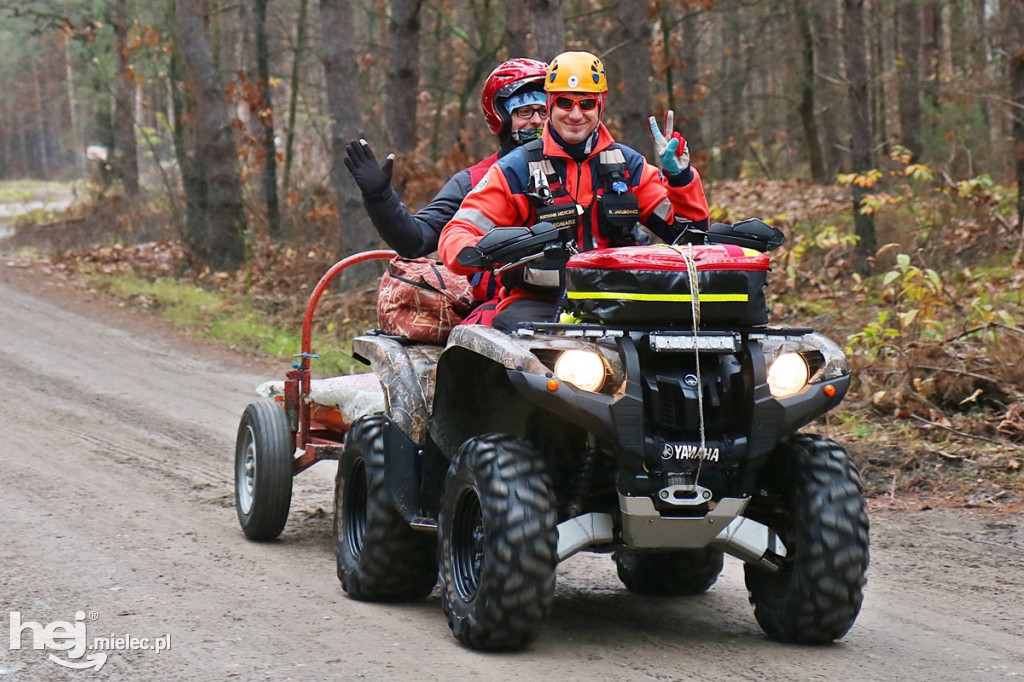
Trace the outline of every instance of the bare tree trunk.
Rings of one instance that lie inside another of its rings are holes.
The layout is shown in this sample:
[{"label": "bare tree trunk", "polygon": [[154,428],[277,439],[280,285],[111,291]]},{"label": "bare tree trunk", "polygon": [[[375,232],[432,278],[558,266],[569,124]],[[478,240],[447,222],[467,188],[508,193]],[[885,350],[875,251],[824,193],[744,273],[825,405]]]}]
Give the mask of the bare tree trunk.
[{"label": "bare tree trunk", "polygon": [[300,88],[300,68],[301,60],[306,48],[306,28],[308,0],[300,0],[295,50],[293,55],[286,140],[283,188],[287,203],[290,189],[291,173],[292,166],[298,95]]},{"label": "bare tree trunk", "polygon": [[802,66],[800,78],[801,97],[799,111],[808,153],[808,157],[812,179],[818,184],[829,184],[830,178],[824,167],[820,139],[818,134],[815,110],[815,52],[808,0],[793,0],[796,14],[801,46]]},{"label": "bare tree trunk", "polygon": [[270,85],[269,52],[266,27],[267,15],[267,0],[256,0],[256,61],[262,105],[259,112],[259,123],[262,130],[260,137],[265,159],[263,174],[263,188],[266,205],[269,236],[276,241],[280,236],[280,215],[277,188],[277,168],[274,121],[274,109]]},{"label": "bare tree trunk", "polygon": [[923,40],[923,53],[925,57],[924,93],[933,111],[938,109],[941,80],[941,51],[943,28],[941,6],[936,0],[931,0],[922,6]]},{"label": "bare tree trunk", "polygon": [[225,92],[214,64],[208,38],[209,7],[206,0],[176,0],[177,35],[192,97],[195,140],[189,156],[201,178],[193,187],[188,199],[197,209],[189,212],[189,241],[195,255],[212,269],[228,271],[236,269],[245,261],[244,235],[246,227],[239,176],[236,147],[225,98]]},{"label": "bare tree trunk", "polygon": [[701,117],[707,103],[700,88],[701,80],[700,70],[701,66],[699,47],[701,32],[701,25],[704,14],[700,9],[688,8],[689,12],[683,21],[683,51],[684,63],[680,71],[680,77],[684,90],[682,108],[676,110],[676,121],[683,135],[688,141],[693,161],[702,173],[707,173],[709,153]]},{"label": "bare tree trunk", "polygon": [[451,94],[450,82],[448,78],[444,77],[445,69],[444,61],[440,58],[445,27],[444,7],[437,7],[435,11],[436,17],[433,23],[433,29],[432,40],[428,42],[430,52],[427,63],[431,65],[429,79],[434,86],[435,98],[433,105],[434,112],[431,123],[430,148],[430,158],[435,161],[440,157],[441,132],[444,110],[444,106]]},{"label": "bare tree trunk", "polygon": [[540,60],[549,61],[565,50],[565,29],[562,11],[562,0],[528,0],[532,19],[534,46],[534,54]]},{"label": "bare tree trunk", "polygon": [[839,89],[837,85],[842,79],[841,52],[837,48],[839,42],[837,3],[833,0],[825,10],[820,10],[815,13],[817,49],[816,53],[819,58],[817,74],[817,91],[826,95],[824,99],[825,106],[820,116],[824,135],[824,155],[828,173],[831,178],[842,169],[843,161],[840,115],[844,108],[840,104]]},{"label": "bare tree trunk", "polygon": [[527,35],[530,29],[529,22],[529,14],[526,0],[507,0],[505,10],[505,42],[507,46],[509,58],[528,57]]},{"label": "bare tree trunk", "polygon": [[65,75],[65,82],[68,100],[69,129],[72,139],[73,159],[75,163],[84,174],[85,166],[84,142],[80,128],[79,115],[76,107],[75,78],[70,53],[71,39],[68,34],[64,34],[62,51],[64,59]]},{"label": "bare tree trunk", "polygon": [[617,49],[610,53],[606,67],[609,71],[609,87],[612,94],[608,106],[618,114],[621,122],[620,141],[633,148],[649,154],[652,140],[647,118],[652,114],[650,84],[653,74],[650,56],[650,32],[647,22],[647,0],[620,0],[615,38],[620,41]]},{"label": "bare tree trunk", "polygon": [[44,114],[44,108],[41,84],[36,61],[32,60],[32,75],[34,88],[37,129],[37,154],[39,165],[39,174],[44,180],[49,178],[50,167],[47,146],[46,118]]},{"label": "bare tree trunk", "polygon": [[922,116],[920,85],[921,23],[920,6],[912,2],[906,2],[898,9],[898,28],[900,53],[902,64],[899,74],[899,113],[902,144],[911,150],[915,157],[921,152],[920,139]]},{"label": "bare tree trunk", "polygon": [[22,174],[27,174],[34,170],[29,162],[30,154],[28,141],[26,132],[27,124],[26,120],[27,116],[23,109],[15,110],[17,119],[19,151],[21,162]]},{"label": "bare tree trunk", "polygon": [[1015,170],[1017,189],[1017,226],[1022,240],[1014,259],[1014,264],[1019,264],[1024,243],[1024,0],[1005,0],[1004,10],[1008,19],[1006,48],[1010,56],[1009,73],[1011,100],[1015,106],[1011,109]]},{"label": "bare tree trunk", "polygon": [[733,48],[724,54],[726,81],[723,85],[725,93],[721,122],[723,142],[722,149],[722,178],[737,179],[741,174],[744,130],[744,113],[746,106],[744,94],[750,72],[747,63],[741,8],[733,6],[725,25],[725,43]]},{"label": "bare tree trunk", "polygon": [[134,75],[129,68],[127,51],[128,23],[126,0],[114,0],[112,7],[112,21],[116,42],[115,46],[117,63],[115,91],[115,127],[116,143],[115,164],[127,197],[134,198],[139,195],[139,177],[137,147],[135,132],[134,101],[135,85]]},{"label": "bare tree trunk", "polygon": [[[347,141],[359,136],[361,124],[360,104],[357,75],[358,67],[354,45],[353,9],[349,0],[319,0],[322,26],[322,58],[325,75],[328,105],[333,121],[331,179],[337,197],[339,214],[341,221],[339,240],[341,254],[348,255],[369,249],[378,243],[376,234],[363,208],[358,188],[348,175],[344,167],[344,151]],[[345,278],[347,285],[369,281],[369,269],[364,268]]]},{"label": "bare tree trunk", "polygon": [[886,16],[880,3],[873,2],[868,4],[870,26],[866,34],[869,38],[870,57],[868,64],[867,80],[869,87],[870,137],[871,144],[879,140],[888,155],[890,146],[885,89],[886,57]]},{"label": "bare tree trunk", "polygon": [[[844,0],[845,13],[844,29],[846,64],[851,116],[851,147],[853,171],[860,174],[872,168],[870,143],[867,64],[864,40],[864,0]],[[853,201],[855,232],[858,240],[855,249],[857,271],[865,275],[871,271],[873,258],[877,245],[873,216],[861,212],[866,190],[854,184]]]},{"label": "bare tree trunk", "polygon": [[[181,173],[181,178],[186,200],[184,216],[178,211],[174,211],[173,216],[179,235],[193,253],[197,251],[192,242],[192,236],[188,226],[201,222],[202,218],[199,214],[198,202],[188,198],[200,196],[202,179],[189,153],[189,143],[194,137],[194,130],[191,124],[191,115],[187,98],[183,96],[186,78],[185,70],[179,42],[175,36],[170,62],[168,85],[171,102],[171,119],[172,141],[176,160]],[[168,25],[174,24],[175,0],[168,0]],[[171,195],[172,206],[177,200]]]},{"label": "bare tree trunk", "polygon": [[415,151],[417,144],[417,106],[419,90],[419,64],[420,24],[419,15],[423,0],[391,0],[391,16],[389,24],[390,60],[387,77],[388,83],[388,104],[386,115],[391,145],[400,154],[409,154]]}]

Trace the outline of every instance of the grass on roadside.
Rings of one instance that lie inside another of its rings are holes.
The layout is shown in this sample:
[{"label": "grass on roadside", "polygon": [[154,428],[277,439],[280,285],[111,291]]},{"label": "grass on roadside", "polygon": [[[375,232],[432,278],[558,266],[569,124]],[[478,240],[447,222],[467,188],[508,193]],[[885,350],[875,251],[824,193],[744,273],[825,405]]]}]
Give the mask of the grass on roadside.
[{"label": "grass on roadside", "polygon": [[80,183],[76,182],[63,182],[32,180],[27,180],[0,181],[0,204],[19,203],[27,203],[33,201],[45,200],[51,195],[58,196],[71,195]]},{"label": "grass on roadside", "polygon": [[[150,280],[131,275],[88,275],[87,280],[92,286],[150,311],[169,321],[187,334],[219,341],[239,350],[267,353],[275,357],[288,358],[301,351],[301,329],[289,330],[266,323],[247,305],[231,299],[222,293],[165,278]],[[311,362],[316,376],[332,376],[365,371],[365,367],[352,356],[351,337],[339,339],[332,324],[326,331],[314,332],[312,350],[321,356]],[[327,334],[331,337],[329,341],[323,341]]]}]

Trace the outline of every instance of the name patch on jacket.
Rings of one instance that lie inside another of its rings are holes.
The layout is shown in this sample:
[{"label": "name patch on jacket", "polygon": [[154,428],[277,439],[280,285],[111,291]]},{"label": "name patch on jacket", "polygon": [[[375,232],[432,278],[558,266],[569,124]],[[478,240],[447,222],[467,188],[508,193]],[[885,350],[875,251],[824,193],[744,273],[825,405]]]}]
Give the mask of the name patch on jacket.
[{"label": "name patch on jacket", "polygon": [[557,204],[544,207],[537,210],[537,217],[538,221],[546,221],[558,228],[577,225],[578,209],[576,204]]}]

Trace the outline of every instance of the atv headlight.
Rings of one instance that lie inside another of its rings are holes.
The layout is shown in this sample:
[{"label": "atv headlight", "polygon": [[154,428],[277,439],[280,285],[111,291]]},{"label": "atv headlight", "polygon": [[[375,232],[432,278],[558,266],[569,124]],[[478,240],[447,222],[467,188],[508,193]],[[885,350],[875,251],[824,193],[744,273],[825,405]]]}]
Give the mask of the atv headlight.
[{"label": "atv headlight", "polygon": [[800,335],[774,334],[751,336],[759,341],[769,369],[777,359],[788,353],[798,353],[807,367],[808,377],[806,383],[815,384],[832,380],[850,373],[850,363],[840,347],[825,336],[814,332]]},{"label": "atv headlight", "polygon": [[583,390],[594,392],[598,391],[604,384],[607,372],[604,362],[598,353],[585,350],[574,349],[565,351],[558,357],[554,367],[554,375],[560,380],[570,383]]},{"label": "atv headlight", "polygon": [[793,395],[802,390],[809,380],[809,369],[806,361],[800,353],[792,352],[785,352],[776,357],[768,369],[767,382],[773,397],[780,398]]}]

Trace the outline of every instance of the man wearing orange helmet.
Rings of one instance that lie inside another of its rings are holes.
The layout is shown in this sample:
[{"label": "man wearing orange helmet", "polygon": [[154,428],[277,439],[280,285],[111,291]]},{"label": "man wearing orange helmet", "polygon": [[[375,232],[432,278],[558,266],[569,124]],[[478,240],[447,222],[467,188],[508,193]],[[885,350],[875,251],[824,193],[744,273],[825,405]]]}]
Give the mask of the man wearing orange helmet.
[{"label": "man wearing orange helmet", "polygon": [[[686,141],[672,131],[671,111],[666,118],[665,136],[651,117],[651,126],[662,165],[662,173],[631,148],[616,143],[601,121],[608,89],[603,63],[594,54],[568,51],[556,57],[549,66],[544,86],[549,116],[540,139],[528,143],[499,159],[467,196],[440,236],[439,253],[446,266],[454,272],[469,275],[475,271],[456,262],[461,249],[474,246],[493,227],[531,225],[541,221],[576,228],[578,246],[584,250],[637,243],[634,228],[639,221],[664,241],[672,243],[688,225],[706,229],[709,211],[700,177],[690,165]],[[523,320],[549,321],[555,317],[561,286],[560,271],[527,267],[502,273],[503,286],[493,326],[510,332]]]},{"label": "man wearing orange helmet", "polygon": [[[389,154],[384,163],[379,164],[369,144],[364,139],[354,140],[347,145],[345,163],[361,190],[365,207],[374,225],[387,244],[402,256],[408,258],[421,257],[436,250],[440,231],[455,213],[464,197],[497,159],[526,141],[539,137],[547,114],[543,85],[547,70],[547,63],[530,59],[519,58],[506,61],[494,69],[486,81],[482,92],[481,103],[487,125],[499,141],[499,151],[452,176],[430,202],[414,214],[406,208],[391,185],[394,154]],[[486,292],[477,292],[478,297],[490,298]]]}]

